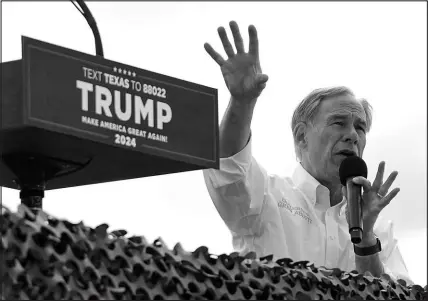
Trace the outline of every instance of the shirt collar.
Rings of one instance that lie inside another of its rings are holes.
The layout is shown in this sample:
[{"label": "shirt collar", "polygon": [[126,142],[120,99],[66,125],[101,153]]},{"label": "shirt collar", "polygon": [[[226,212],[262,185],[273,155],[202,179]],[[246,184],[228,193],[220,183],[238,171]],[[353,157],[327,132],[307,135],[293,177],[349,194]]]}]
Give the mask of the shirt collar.
[{"label": "shirt collar", "polygon": [[[308,198],[312,205],[316,203],[324,205],[326,207],[330,207],[330,193],[328,188],[324,186],[304,169],[302,165],[299,163],[296,168],[292,177],[293,182],[296,187],[302,191],[304,195]],[[339,216],[345,215],[346,205],[346,200],[344,196],[342,200],[338,205],[335,205],[339,207]]]},{"label": "shirt collar", "polygon": [[324,205],[330,207],[330,193],[328,188],[322,185],[311,175],[306,171],[300,163],[299,163],[296,168],[293,174],[292,179],[295,186],[308,198],[312,205],[316,203]]}]

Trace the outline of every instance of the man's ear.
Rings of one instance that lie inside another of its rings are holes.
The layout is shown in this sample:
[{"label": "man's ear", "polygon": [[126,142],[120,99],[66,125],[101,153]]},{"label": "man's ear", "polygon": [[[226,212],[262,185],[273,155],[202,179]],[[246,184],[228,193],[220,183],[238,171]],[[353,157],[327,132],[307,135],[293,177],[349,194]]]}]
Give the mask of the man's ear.
[{"label": "man's ear", "polygon": [[302,122],[298,122],[294,128],[293,130],[293,134],[295,142],[295,145],[299,147],[299,149],[305,149],[307,146],[307,134],[306,136],[307,130],[308,128],[306,123]]}]

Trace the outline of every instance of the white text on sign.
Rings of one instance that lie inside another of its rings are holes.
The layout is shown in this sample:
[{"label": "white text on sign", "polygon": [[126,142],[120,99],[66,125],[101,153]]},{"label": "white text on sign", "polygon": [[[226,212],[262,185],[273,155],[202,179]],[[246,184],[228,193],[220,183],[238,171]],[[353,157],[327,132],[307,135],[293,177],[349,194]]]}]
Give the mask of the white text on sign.
[{"label": "white text on sign", "polygon": [[[168,143],[168,136],[162,135],[157,133],[149,132],[142,130],[106,121],[100,120],[99,119],[86,116],[82,116],[81,122],[85,124],[110,130],[133,136],[161,142]],[[128,146],[137,147],[136,139],[128,136],[124,135],[115,134],[114,143]]]},{"label": "white text on sign", "polygon": [[143,86],[139,81],[123,77],[105,72],[99,71],[86,67],[82,67],[84,77],[87,79],[100,82],[105,84],[123,88],[130,89],[137,92],[141,92],[145,94],[152,95],[157,97],[166,99],[167,90],[164,88],[144,83]]},{"label": "white text on sign", "polygon": [[[93,84],[79,80],[76,80],[76,87],[81,90],[81,108],[84,112],[89,110],[89,93],[95,93],[95,113],[102,116],[113,117],[113,113],[120,121],[130,121],[133,116],[134,123],[140,125],[142,121],[146,121],[149,127],[155,127],[155,120],[156,122],[156,128],[162,130],[165,124],[170,122],[172,118],[172,111],[170,106],[166,103],[148,98],[145,103],[140,96],[127,93],[122,93],[117,90],[113,90],[113,94],[109,89],[100,85],[95,85],[95,90]],[[122,102],[125,102],[125,110],[122,112]]]}]

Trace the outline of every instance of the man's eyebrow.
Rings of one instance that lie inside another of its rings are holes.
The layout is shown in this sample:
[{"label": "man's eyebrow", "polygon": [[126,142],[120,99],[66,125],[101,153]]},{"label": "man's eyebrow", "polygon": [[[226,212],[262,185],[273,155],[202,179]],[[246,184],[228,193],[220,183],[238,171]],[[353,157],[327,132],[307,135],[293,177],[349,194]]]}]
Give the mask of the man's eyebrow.
[{"label": "man's eyebrow", "polygon": [[340,120],[347,119],[348,115],[344,114],[330,114],[329,116],[328,114],[326,121],[327,119],[327,123],[328,122],[335,120],[342,119]]},{"label": "man's eyebrow", "polygon": [[[328,124],[330,122],[331,122],[335,120],[342,120],[347,119],[349,115],[345,114],[331,114],[329,115],[328,115],[326,120]],[[365,120],[358,117],[357,118],[357,123],[358,123],[364,126],[367,126],[367,124]]]}]

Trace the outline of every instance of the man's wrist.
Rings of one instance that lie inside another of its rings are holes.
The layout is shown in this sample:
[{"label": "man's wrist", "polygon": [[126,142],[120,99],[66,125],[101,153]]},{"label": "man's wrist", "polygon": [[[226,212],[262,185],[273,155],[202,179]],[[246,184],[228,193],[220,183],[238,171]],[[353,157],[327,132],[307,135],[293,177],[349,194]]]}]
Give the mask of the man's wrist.
[{"label": "man's wrist", "polygon": [[254,98],[237,98],[233,96],[232,95],[230,99],[231,103],[241,106],[244,106],[252,108],[254,107],[257,101],[258,97]]},{"label": "man's wrist", "polygon": [[364,232],[362,239],[362,241],[358,244],[355,245],[360,248],[369,247],[373,246],[377,244],[377,239],[373,231],[368,231],[370,232]]}]

